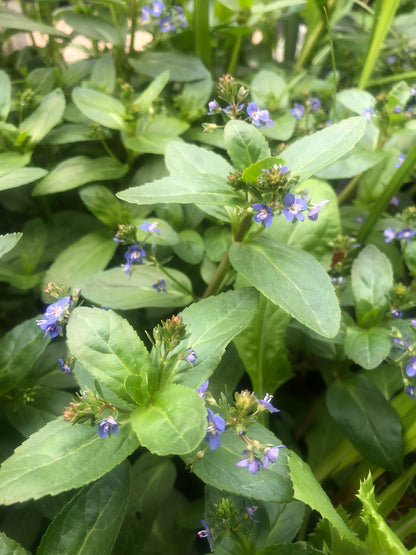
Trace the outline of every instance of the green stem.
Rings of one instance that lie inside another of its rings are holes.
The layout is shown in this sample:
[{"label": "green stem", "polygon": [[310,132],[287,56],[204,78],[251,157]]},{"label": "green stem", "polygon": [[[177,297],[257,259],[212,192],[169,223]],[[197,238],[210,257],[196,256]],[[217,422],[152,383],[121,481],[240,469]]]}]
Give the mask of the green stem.
[{"label": "green stem", "polygon": [[361,227],[356,240],[361,244],[365,242],[377,222],[389,205],[390,201],[398,192],[414,169],[416,164],[416,144],[414,144],[406,156],[404,161],[394,174],[392,178],[374,205],[366,220]]},{"label": "green stem", "polygon": [[194,23],[195,45],[195,51],[197,55],[208,69],[211,67],[211,49],[209,25],[209,0],[194,0]]},{"label": "green stem", "polygon": [[[229,259],[228,248],[227,251],[224,255],[211,281],[208,285],[201,299],[203,299],[215,294],[218,290],[230,266]],[[250,226],[252,221],[252,215],[248,213],[241,223],[234,237],[233,242],[240,242],[242,241]]]},{"label": "green stem", "polygon": [[338,204],[340,205],[347,200],[354,190],[362,175],[362,172],[351,179],[344,189],[339,193],[338,198]]},{"label": "green stem", "polygon": [[332,119],[335,120],[336,118],[336,107],[337,85],[337,76],[336,65],[335,52],[333,40],[328,14],[325,6],[323,4],[322,9],[323,15],[327,32],[330,47],[331,59],[332,70],[333,76],[332,104]]},{"label": "green stem", "polygon": [[130,14],[131,22],[130,37],[129,56],[133,55],[134,51],[134,47],[135,35],[137,27],[138,8],[136,0],[131,0],[130,5]]},{"label": "green stem", "polygon": [[227,74],[228,73],[232,75],[236,72],[235,71],[237,64],[240,49],[242,40],[242,33],[240,29],[234,42],[227,70]]}]

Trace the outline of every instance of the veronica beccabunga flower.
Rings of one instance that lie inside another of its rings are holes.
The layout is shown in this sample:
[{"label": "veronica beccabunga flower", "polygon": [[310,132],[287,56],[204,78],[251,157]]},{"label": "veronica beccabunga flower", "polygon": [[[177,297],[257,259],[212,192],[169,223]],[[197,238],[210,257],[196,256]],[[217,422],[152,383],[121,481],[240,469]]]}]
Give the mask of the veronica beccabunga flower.
[{"label": "veronica beccabunga flower", "polygon": [[118,434],[118,424],[111,416],[99,423],[98,428],[98,434],[100,438],[104,438],[111,434],[111,433]]},{"label": "veronica beccabunga flower", "polygon": [[208,425],[206,431],[205,441],[207,441],[211,450],[215,450],[219,447],[221,443],[220,434],[224,433],[225,429],[225,422],[223,418],[219,415],[215,415],[211,409],[207,408],[207,419]]},{"label": "veronica beccabunga flower", "polygon": [[416,356],[412,356],[414,357],[411,357],[408,364],[406,368],[406,372],[407,376],[412,377],[416,375]]},{"label": "veronica beccabunga flower", "polygon": [[69,313],[73,305],[73,302],[69,296],[65,296],[56,302],[49,305],[46,310],[43,316],[43,319],[37,321],[37,325],[39,325],[41,329],[45,331],[44,336],[48,335],[52,338],[57,337],[62,330],[62,323],[69,315]]},{"label": "veronica beccabunga flower", "polygon": [[304,221],[305,216],[301,213],[307,209],[307,202],[301,197],[297,198],[291,193],[287,193],[284,199],[284,203],[285,207],[283,210],[283,214],[288,222],[292,222],[295,217],[299,221]]},{"label": "veronica beccabunga flower", "polygon": [[158,293],[163,292],[167,294],[166,285],[166,281],[163,279],[159,279],[156,283],[152,285],[152,289],[153,287]]},{"label": "veronica beccabunga flower", "polygon": [[253,219],[258,223],[264,223],[265,227],[269,227],[272,223],[273,218],[273,214],[271,208],[267,205],[260,203],[255,203],[251,206],[256,213]]},{"label": "veronica beccabunga flower", "polygon": [[260,127],[261,124],[263,128],[270,126],[274,126],[274,121],[270,117],[268,110],[260,110],[254,102],[250,102],[247,108],[247,113],[249,118],[256,127]]},{"label": "veronica beccabunga flower", "polygon": [[133,245],[125,252],[124,257],[126,259],[126,263],[123,267],[126,274],[130,274],[132,269],[133,265],[141,265],[146,254],[145,250],[142,247],[140,243]]}]

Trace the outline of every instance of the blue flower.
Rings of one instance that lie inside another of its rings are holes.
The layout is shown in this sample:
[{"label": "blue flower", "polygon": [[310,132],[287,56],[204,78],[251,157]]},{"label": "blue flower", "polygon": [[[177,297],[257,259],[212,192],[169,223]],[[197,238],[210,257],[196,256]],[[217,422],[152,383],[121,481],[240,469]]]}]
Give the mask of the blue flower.
[{"label": "blue flower", "polygon": [[194,350],[190,348],[186,350],[190,352],[184,357],[184,360],[186,360],[191,364],[193,364],[195,362],[196,358],[196,354]]},{"label": "blue flower", "polygon": [[270,126],[274,126],[274,121],[270,119],[269,112],[268,110],[260,110],[254,102],[250,102],[247,108],[247,113],[252,122],[256,127],[260,127],[260,124],[263,123],[263,128]]},{"label": "blue flower", "polygon": [[406,393],[413,399],[415,399],[416,395],[416,387],[411,385],[407,385],[406,388]]},{"label": "blue flower", "polygon": [[310,101],[310,106],[311,110],[317,113],[321,107],[321,102],[316,98],[311,98]]},{"label": "blue flower", "polygon": [[398,232],[396,236],[396,237],[400,239],[405,239],[406,242],[408,242],[412,236],[413,237],[415,235],[415,231],[410,228],[405,228]]},{"label": "blue flower", "polygon": [[393,54],[391,55],[390,55],[385,58],[386,64],[390,66],[394,64],[396,62],[397,58],[397,56]]},{"label": "blue flower", "polygon": [[213,115],[221,111],[221,107],[217,104],[216,100],[213,100],[208,103],[209,111],[206,113],[209,115]]},{"label": "blue flower", "polygon": [[42,330],[45,330],[45,337],[49,334],[51,338],[57,337],[62,330],[60,323],[64,320],[73,304],[73,302],[69,296],[65,296],[56,302],[49,305],[46,310],[43,316],[43,319],[37,321],[37,325],[39,325]]},{"label": "blue flower", "polygon": [[369,107],[362,110],[362,114],[368,123],[372,117],[373,115],[373,109],[370,107]]},{"label": "blue flower", "polygon": [[399,338],[397,337],[393,338],[393,344],[398,348],[405,351],[410,349],[410,342],[408,337],[407,336],[403,338]]},{"label": "blue flower", "polygon": [[209,545],[210,549],[212,549],[212,536],[211,531],[208,525],[204,520],[200,520],[201,523],[204,528],[204,529],[198,532],[198,536],[201,538],[207,538]]},{"label": "blue flower", "polygon": [[198,392],[202,399],[205,399],[205,394],[208,388],[209,384],[209,380],[208,380],[205,382],[198,388],[195,390]]},{"label": "blue flower", "polygon": [[164,8],[164,2],[160,0],[154,0],[153,5],[151,10],[151,14],[155,17],[159,17],[161,14]]},{"label": "blue flower", "polygon": [[[244,458],[237,462],[235,466],[243,467],[247,467],[249,471],[253,475],[257,473],[262,466],[262,463],[260,459],[254,456],[255,457],[249,458]],[[243,451],[243,455],[247,456],[247,451]]]},{"label": "blue flower", "polygon": [[221,442],[220,438],[220,434],[224,433],[225,429],[225,422],[223,418],[219,415],[215,415],[211,409],[207,408],[207,417],[208,425],[206,431],[205,441],[207,441],[211,450],[215,450],[219,447]]},{"label": "blue flower", "polygon": [[396,105],[394,108],[394,113],[400,113],[402,111],[402,107],[400,105]]},{"label": "blue flower", "polygon": [[308,216],[309,220],[313,221],[317,221],[320,210],[322,206],[329,202],[329,200],[325,200],[313,205],[308,214]]},{"label": "blue flower", "polygon": [[179,22],[182,27],[186,27],[188,26],[185,15],[184,16],[183,10],[181,6],[173,6],[173,8],[176,12],[176,15]]},{"label": "blue flower", "polygon": [[159,279],[157,283],[153,284],[152,287],[153,288],[159,293],[159,292],[163,292],[167,294],[166,285],[166,281],[163,279]]},{"label": "blue flower", "polygon": [[162,233],[162,231],[155,228],[158,226],[158,223],[156,222],[151,223],[147,221],[146,220],[143,224],[139,225],[139,228],[145,231],[149,232]]},{"label": "blue flower", "polygon": [[263,400],[261,400],[257,399],[257,400],[263,407],[271,412],[271,413],[280,412],[279,409],[275,408],[271,403],[272,399],[273,399],[273,395],[267,394],[267,392]]},{"label": "blue flower", "polygon": [[68,375],[72,375],[72,372],[70,367],[65,362],[62,358],[59,358],[58,361],[61,367],[62,371]]},{"label": "blue flower", "polygon": [[406,157],[403,153],[400,153],[398,156],[398,160],[394,165],[395,168],[399,168],[402,164]]},{"label": "blue flower", "polygon": [[394,319],[398,319],[402,317],[402,311],[399,309],[393,309],[391,312],[391,314]]},{"label": "blue flower", "polygon": [[146,24],[150,22],[151,20],[151,12],[149,7],[147,6],[145,6],[141,8],[142,15],[141,18],[141,22],[144,24]]},{"label": "blue flower", "polygon": [[270,227],[273,217],[272,211],[270,207],[264,204],[260,203],[256,203],[251,206],[257,214],[254,216],[254,220],[259,223],[264,223],[265,227]]},{"label": "blue flower", "polygon": [[105,438],[106,437],[112,432],[116,434],[118,434],[118,424],[112,417],[108,417],[107,419],[101,422],[98,426],[98,434],[101,438]]},{"label": "blue flower", "polygon": [[137,265],[142,264],[143,260],[142,260],[146,255],[145,251],[140,244],[135,244],[128,249],[124,255],[127,263],[128,264],[124,265],[125,273],[128,274],[131,272],[132,267],[135,263]]},{"label": "blue flower", "polygon": [[387,243],[393,241],[396,237],[396,233],[394,228],[392,227],[390,228],[388,228],[383,231],[383,234],[385,238],[385,242]]},{"label": "blue flower", "polygon": [[286,208],[282,211],[285,217],[290,223],[296,216],[296,219],[300,221],[304,221],[305,217],[301,212],[307,209],[307,205],[306,201],[302,198],[296,198],[292,193],[288,193],[285,197],[284,202]]},{"label": "blue flower", "polygon": [[410,358],[408,366],[406,368],[406,374],[410,377],[414,377],[412,376],[416,375],[416,356],[414,356]]},{"label": "blue flower", "polygon": [[265,469],[267,468],[269,463],[274,463],[276,460],[279,454],[281,448],[285,446],[281,445],[280,445],[272,448],[266,448],[264,455],[263,466]]},{"label": "blue flower", "polygon": [[171,16],[166,16],[162,18],[161,17],[159,24],[160,29],[163,33],[167,33],[171,31],[175,30],[175,26],[172,22],[172,20]]},{"label": "blue flower", "polygon": [[295,104],[293,108],[290,111],[293,116],[298,120],[303,116],[305,111],[303,106],[300,104]]},{"label": "blue flower", "polygon": [[254,517],[254,513],[258,508],[258,506],[254,505],[250,507],[246,505],[245,501],[243,501],[244,510],[251,520],[255,522],[256,523],[260,523],[260,521],[256,520]]}]

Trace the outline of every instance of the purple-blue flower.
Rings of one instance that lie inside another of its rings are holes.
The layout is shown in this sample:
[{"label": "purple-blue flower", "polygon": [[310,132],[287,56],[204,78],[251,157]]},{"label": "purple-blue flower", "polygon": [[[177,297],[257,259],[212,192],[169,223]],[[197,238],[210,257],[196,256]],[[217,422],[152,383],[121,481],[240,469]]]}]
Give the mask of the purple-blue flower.
[{"label": "purple-blue flower", "polygon": [[152,285],[152,289],[153,287],[158,293],[163,292],[167,294],[166,285],[166,281],[163,279],[159,279],[156,283]]},{"label": "purple-blue flower", "polygon": [[317,113],[321,107],[321,103],[319,100],[319,99],[313,97],[310,101],[310,107],[313,112]]},{"label": "purple-blue flower", "polygon": [[399,168],[402,164],[406,157],[405,154],[401,153],[398,156],[398,160],[394,165],[395,168]]},{"label": "purple-blue flower", "polygon": [[221,442],[220,438],[220,434],[224,433],[225,429],[225,422],[223,418],[219,415],[215,415],[211,409],[207,408],[207,419],[208,425],[206,431],[205,441],[207,441],[211,450],[215,450],[219,447]]},{"label": "purple-blue flower", "polygon": [[106,437],[112,432],[116,434],[118,434],[118,424],[111,416],[99,423],[98,428],[98,434],[101,438],[105,438]]},{"label": "purple-blue flower", "polygon": [[362,114],[368,123],[372,117],[373,115],[373,109],[370,107],[369,107],[362,110]]},{"label": "purple-blue flower", "polygon": [[392,65],[396,62],[397,58],[397,56],[393,54],[391,55],[390,55],[385,58],[387,65]]},{"label": "purple-blue flower", "polygon": [[394,108],[394,113],[400,113],[402,111],[402,107],[400,105],[396,105]]},{"label": "purple-blue flower", "polygon": [[205,394],[209,386],[209,380],[208,380],[205,382],[199,387],[195,390],[198,392],[202,399],[205,399]]},{"label": "purple-blue flower", "polygon": [[39,325],[42,330],[45,330],[45,337],[49,334],[51,338],[57,337],[62,330],[60,323],[64,318],[67,311],[73,306],[73,302],[69,296],[65,296],[56,302],[49,305],[46,310],[43,316],[43,319],[37,321],[37,325]]},{"label": "purple-blue flower", "polygon": [[162,233],[162,231],[155,228],[158,226],[158,223],[156,222],[151,223],[147,221],[146,220],[143,224],[139,225],[139,228],[145,231],[150,232],[158,233]]},{"label": "purple-blue flower", "polygon": [[409,228],[405,228],[398,232],[396,236],[396,237],[400,239],[405,239],[406,242],[408,242],[411,238],[415,236],[415,233],[413,229]]},{"label": "purple-blue flower", "polygon": [[59,365],[60,364],[62,371],[68,375],[72,375],[72,372],[70,367],[65,362],[62,358],[59,358],[58,361]]},{"label": "purple-blue flower", "polygon": [[141,22],[144,24],[146,24],[150,22],[151,18],[151,14],[150,7],[146,6],[145,6],[141,8],[142,15],[141,18]]},{"label": "purple-blue flower", "polygon": [[402,317],[402,311],[399,309],[393,309],[391,312],[393,319],[398,319]]},{"label": "purple-blue flower", "polygon": [[383,231],[383,234],[385,238],[385,242],[387,243],[393,241],[396,237],[396,233],[394,228],[392,227],[390,228],[388,228]]},{"label": "purple-blue flower", "polygon": [[268,110],[260,110],[254,102],[250,102],[247,108],[247,113],[252,122],[256,127],[260,127],[261,122],[263,124],[262,127],[265,128],[269,126],[274,126],[274,121],[270,119],[269,112]]},{"label": "purple-blue flower", "polygon": [[265,398],[261,400],[257,399],[257,400],[263,407],[271,412],[271,413],[280,412],[279,409],[275,408],[271,403],[272,400],[274,396],[266,393]]},{"label": "purple-blue flower", "polygon": [[171,16],[166,16],[162,18],[161,17],[159,24],[160,29],[163,33],[167,33],[171,31],[175,30],[175,26],[172,22],[172,20]]},{"label": "purple-blue flower", "polygon": [[128,264],[124,265],[125,273],[128,274],[131,272],[132,267],[135,263],[137,265],[142,264],[143,260],[142,260],[146,255],[145,251],[140,244],[134,244],[125,252],[124,256]]},{"label": "purple-blue flower", "polygon": [[322,206],[329,202],[329,200],[324,200],[312,206],[308,214],[308,216],[309,220],[313,221],[317,221],[320,210]]},{"label": "purple-blue flower", "polygon": [[408,337],[407,336],[403,338],[399,338],[397,337],[393,338],[393,342],[396,347],[405,351],[406,350],[410,349],[410,342]]},{"label": "purple-blue flower", "polygon": [[407,385],[406,388],[406,393],[413,399],[415,399],[416,395],[416,387],[411,385]]},{"label": "purple-blue flower", "polygon": [[176,12],[177,18],[179,22],[182,27],[186,27],[188,26],[185,15],[184,15],[182,7],[177,5],[178,6],[173,6],[173,8]]},{"label": "purple-blue flower", "polygon": [[254,518],[254,513],[258,508],[259,507],[255,505],[251,506],[252,507],[246,505],[245,501],[243,501],[244,510],[251,520],[256,523],[260,523],[260,521],[259,521]]},{"label": "purple-blue flower", "polygon": [[164,8],[164,2],[160,0],[154,0],[153,5],[151,10],[151,14],[155,17],[159,17],[161,14]]},{"label": "purple-blue flower", "polygon": [[258,223],[263,223],[266,227],[270,227],[273,219],[273,214],[271,208],[267,205],[260,203],[253,203],[252,207],[256,213],[254,220]]},{"label": "purple-blue flower", "polygon": [[293,108],[290,111],[293,116],[298,120],[303,116],[305,111],[303,106],[300,104],[295,104]]},{"label": "purple-blue flower", "polygon": [[[253,475],[257,473],[262,466],[262,462],[259,458],[254,456],[250,459],[248,458],[244,458],[237,462],[235,466],[243,467],[247,467],[249,471]],[[247,451],[243,451],[243,455],[247,456]]]},{"label": "purple-blue flower", "polygon": [[221,107],[217,104],[216,100],[213,100],[208,103],[209,111],[206,113],[209,115],[213,115],[221,111]]},{"label": "purple-blue flower", "polygon": [[267,468],[269,463],[274,463],[276,460],[279,454],[281,448],[285,446],[281,445],[280,445],[272,448],[266,448],[264,456],[263,465],[265,469]]},{"label": "purple-blue flower", "polygon": [[212,549],[212,536],[211,531],[208,525],[204,520],[200,520],[201,523],[204,528],[204,529],[198,532],[198,536],[201,538],[205,538],[208,540],[210,549]]},{"label": "purple-blue flower", "polygon": [[196,354],[194,350],[190,348],[188,350],[187,348],[188,354],[183,358],[186,360],[191,364],[192,364],[195,362],[196,358]]},{"label": "purple-blue flower", "polygon": [[287,193],[284,199],[284,204],[286,208],[282,211],[286,219],[286,220],[290,222],[295,218],[300,221],[304,221],[305,217],[301,212],[307,209],[307,205],[306,201],[302,198],[297,198],[291,193]]},{"label": "purple-blue flower", "polygon": [[408,364],[406,368],[406,374],[410,377],[412,377],[416,375],[416,356],[412,356],[414,357],[411,357]]}]

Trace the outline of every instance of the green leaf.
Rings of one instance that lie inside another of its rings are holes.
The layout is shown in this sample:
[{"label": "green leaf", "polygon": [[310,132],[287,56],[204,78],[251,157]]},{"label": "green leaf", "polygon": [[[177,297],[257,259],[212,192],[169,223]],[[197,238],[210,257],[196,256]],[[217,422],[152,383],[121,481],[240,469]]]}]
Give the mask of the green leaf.
[{"label": "green leaf", "polygon": [[94,181],[118,179],[126,174],[129,166],[120,164],[119,162],[111,158],[107,157],[96,158],[92,159],[84,156],[77,156],[65,160],[57,165],[50,173],[50,174],[37,184],[32,195],[41,195],[54,193],[69,190]]},{"label": "green leaf", "polygon": [[21,233],[9,233],[4,235],[0,235],[0,258],[8,252],[12,250],[22,237],[24,235]]},{"label": "green leaf", "polygon": [[291,317],[277,306],[261,295],[256,313],[250,323],[234,340],[236,347],[250,377],[254,391],[261,397],[267,392],[271,393],[293,376],[287,356],[287,350],[285,344],[285,332]]},{"label": "green leaf", "polygon": [[54,145],[70,143],[87,142],[97,140],[88,135],[91,131],[90,127],[84,123],[76,124],[68,123],[66,124],[60,125],[51,130],[41,143],[44,145]]},{"label": "green leaf", "polygon": [[24,274],[31,274],[35,269],[45,249],[47,241],[47,233],[46,226],[40,218],[36,218],[28,221],[23,228],[23,237],[17,248],[20,258]]},{"label": "green leaf", "polygon": [[152,396],[150,403],[140,407],[133,412],[130,417],[131,424],[140,441],[141,445],[148,448],[151,452],[162,456],[172,454],[184,455],[194,450],[202,440],[206,432],[206,411],[204,402],[198,393],[190,388],[175,384],[170,384],[165,388],[158,391]]},{"label": "green leaf", "polygon": [[87,117],[91,120],[111,129],[126,130],[128,127],[124,119],[125,111],[124,105],[118,100],[112,96],[91,89],[78,87],[73,90],[72,97],[74,102],[78,109]]},{"label": "green leaf", "polygon": [[0,19],[2,28],[7,29],[13,29],[32,32],[34,31],[64,38],[68,38],[68,35],[56,29],[52,26],[46,25],[31,19],[16,11],[5,7],[0,6]]},{"label": "green leaf", "polygon": [[[159,308],[184,306],[192,302],[192,285],[188,277],[183,273],[173,269],[169,269],[169,276],[160,268],[159,273],[154,266],[138,266],[128,277],[120,268],[116,268],[92,275],[84,280],[82,292],[83,296],[94,303],[115,309],[127,310],[146,307]],[[159,292],[152,287],[158,281],[158,277],[165,278],[167,293]]]},{"label": "green leaf", "polygon": [[29,552],[25,549],[18,543],[4,534],[3,532],[0,532],[0,552],[6,555],[29,555]]},{"label": "green leaf", "polygon": [[[256,308],[258,296],[256,291],[250,287],[233,291],[229,291],[193,304],[181,313],[187,332],[186,338],[178,346],[172,354],[173,366],[169,367],[168,375],[173,377],[174,381],[195,389],[201,385],[215,370],[229,342],[248,325]],[[195,350],[197,359],[190,371],[188,361],[175,360],[175,355],[179,355],[189,348]]]},{"label": "green leaf", "polygon": [[172,247],[176,255],[183,260],[191,264],[198,264],[202,260],[204,253],[204,243],[202,237],[195,230],[184,230],[179,233],[180,242]]},{"label": "green leaf", "polygon": [[259,130],[253,125],[243,121],[237,120],[230,120],[226,125],[224,131],[224,139],[228,153],[236,169],[242,171],[249,166],[257,161],[270,156],[270,150],[267,141]]},{"label": "green leaf", "polygon": [[12,152],[9,152],[0,154],[0,178],[2,178],[7,175],[7,174],[20,169],[27,165],[30,161],[31,157],[31,153],[23,154]]},{"label": "green leaf", "polygon": [[30,137],[31,143],[37,144],[51,129],[61,121],[65,107],[65,98],[61,89],[57,89],[45,97],[41,103],[31,115],[22,122],[19,128],[19,132],[28,134]]},{"label": "green leaf", "polygon": [[251,83],[250,90],[254,101],[259,107],[261,109],[267,108],[268,110],[273,112],[279,108],[286,108],[288,104],[288,88],[282,77],[273,71],[265,70],[261,70],[256,74]]},{"label": "green leaf", "polygon": [[[145,542],[151,534],[153,524],[160,510],[166,503],[173,489],[176,476],[176,469],[173,461],[168,458],[162,458],[147,452],[141,455],[132,466],[132,483],[129,502],[125,519],[118,537],[114,553],[139,553]],[[136,518],[139,513],[140,519]]]},{"label": "green leaf", "polygon": [[[337,197],[333,188],[328,183],[312,178],[305,181],[302,185],[302,191],[308,190],[308,197],[312,204],[325,200],[330,201],[322,207],[317,221],[313,222],[306,218],[304,222],[297,222],[293,225],[289,224],[284,217],[275,218],[272,225],[265,232],[277,241],[282,242],[291,247],[300,248],[314,256],[325,268],[329,269],[331,264],[334,249],[329,246],[330,241],[335,241],[338,235],[341,234],[341,222]],[[322,241],[322,237],[325,237],[325,241]]]},{"label": "green leaf", "polygon": [[218,227],[208,227],[204,233],[204,239],[206,255],[212,262],[220,262],[227,251],[232,241],[232,234],[230,229],[225,227],[220,228]]},{"label": "green leaf", "polygon": [[329,166],[318,172],[317,176],[326,179],[333,179],[350,178],[362,173],[385,159],[385,153],[380,151],[374,152],[365,150],[361,148],[355,148],[354,150],[341,158]]},{"label": "green leaf", "polygon": [[209,78],[209,73],[199,58],[178,52],[151,52],[149,51],[141,55],[139,59],[129,59],[130,65],[140,74],[155,78],[165,71],[169,70],[170,74],[170,81],[179,82],[191,82]]},{"label": "green leaf", "polygon": [[346,328],[345,349],[346,355],[357,364],[366,369],[372,369],[377,367],[388,355],[391,349],[391,337],[389,333],[386,329],[379,327],[372,327],[368,329],[363,329],[357,326],[349,326]]},{"label": "green leaf", "polygon": [[119,25],[115,25],[113,21],[105,19],[96,14],[77,13],[69,9],[60,11],[60,15],[68,25],[74,29],[79,34],[83,36],[114,45],[119,46],[124,48],[125,42],[125,34],[121,33]]},{"label": "green leaf", "polygon": [[361,517],[368,527],[368,535],[366,540],[370,553],[384,553],[393,555],[404,555],[409,553],[402,543],[385,521],[378,511],[378,504],[375,498],[374,489],[370,473],[367,478],[360,483],[360,488],[357,496],[363,506]]},{"label": "green leaf", "polygon": [[340,122],[299,140],[289,146],[289,147],[281,154],[293,176],[299,177],[299,183],[314,175],[320,170],[327,167],[354,147],[364,134],[366,123],[364,117],[351,117]]},{"label": "green leaf", "polygon": [[46,170],[39,168],[30,167],[28,168],[24,168],[12,171],[1,177],[0,178],[0,191],[18,187],[32,182],[45,176],[48,172]]},{"label": "green leaf", "polygon": [[161,116],[156,118],[148,125],[138,126],[135,137],[127,137],[122,140],[127,148],[139,153],[164,154],[169,143],[178,140],[178,136],[185,132],[189,128],[189,124],[174,118]]},{"label": "green leaf", "polygon": [[361,543],[349,529],[332,505],[327,495],[313,474],[310,468],[295,452],[291,451],[288,463],[294,491],[293,497],[301,501],[320,513],[322,517],[328,519],[331,524],[337,531],[341,538],[349,541],[357,545]]},{"label": "green leaf", "polygon": [[171,142],[166,150],[165,160],[166,166],[171,176],[193,176],[198,177],[206,175],[221,177],[225,179],[233,171],[233,167],[221,156],[212,151],[191,144],[180,142]]},{"label": "green leaf", "polygon": [[[256,500],[271,501],[278,503],[285,503],[291,501],[293,492],[287,466],[287,449],[280,449],[278,459],[266,469],[260,469],[257,474],[251,474],[246,467],[237,467],[236,463],[243,458],[245,444],[232,429],[228,429],[221,436],[221,447],[213,451],[208,449],[200,460],[194,464],[193,469],[196,475],[206,483],[220,490]],[[256,422],[250,426],[247,431],[249,436],[255,438],[262,443],[270,444],[274,446],[281,444],[280,440],[271,432]]]},{"label": "green leaf", "polygon": [[93,213],[95,217],[106,225],[114,229],[121,223],[129,220],[131,216],[127,208],[122,205],[111,191],[106,187],[102,185],[91,185],[82,188],[79,193],[81,199],[89,211]]},{"label": "green leaf", "polygon": [[39,356],[43,353],[49,342],[49,337],[44,337],[44,333],[36,324],[36,319],[30,319],[20,324],[9,331],[0,339],[0,394],[4,395],[19,383],[29,372]]},{"label": "green leaf", "polygon": [[359,324],[364,327],[369,327],[380,322],[389,306],[389,300],[388,296],[393,286],[393,274],[392,267],[387,257],[382,253],[373,245],[368,245],[363,249],[355,260],[352,266],[351,277],[352,291],[354,299],[356,316]]},{"label": "green leaf", "polygon": [[63,284],[72,288],[81,288],[88,277],[105,268],[115,252],[117,245],[112,239],[111,235],[106,231],[95,231],[86,235],[62,251],[50,268],[47,271],[44,278],[45,285],[51,281],[59,284]]},{"label": "green leaf", "polygon": [[[129,423],[124,421],[119,427],[119,432],[103,439],[98,436],[96,427],[85,424],[72,424],[60,418],[49,423],[23,443],[0,467],[0,503],[7,505],[32,499],[38,499],[47,495],[53,495],[82,486],[98,479],[118,465],[138,447],[138,440]],[[95,464],[85,464],[91,459]]]},{"label": "green leaf", "polygon": [[[0,120],[6,120],[9,113],[10,108],[11,96],[11,85],[10,80],[7,74],[2,70],[0,70]],[[2,24],[3,27],[3,21]]]},{"label": "green leaf", "polygon": [[355,88],[351,89],[345,89],[337,93],[337,101],[350,110],[358,115],[362,115],[363,110],[370,108],[374,108],[376,101],[373,95],[366,91]]},{"label": "green leaf", "polygon": [[158,75],[147,87],[138,97],[132,104],[139,107],[142,114],[146,112],[151,106],[153,102],[157,99],[169,80],[170,74],[170,70],[166,70]]},{"label": "green leaf", "polygon": [[64,507],[51,523],[43,537],[40,545],[37,551],[37,555],[47,555],[53,553],[57,555],[64,555],[70,553],[76,555],[98,553],[102,555],[110,555],[126,512],[130,486],[130,464],[125,461],[102,478],[90,485],[83,487]]},{"label": "green leaf", "polygon": [[128,322],[113,312],[96,308],[78,307],[71,313],[67,329],[68,346],[71,353],[97,380],[105,385],[122,399],[131,403],[131,399],[125,390],[124,381],[130,375],[143,377],[142,397],[146,396],[146,390],[156,370],[153,366],[149,353],[144,345]]},{"label": "green leaf", "polygon": [[225,179],[212,175],[193,176],[191,175],[184,175],[182,176],[166,177],[141,186],[130,188],[117,193],[117,197],[127,202],[138,204],[143,204],[172,203],[229,206],[233,206],[240,202],[234,191],[227,183]]},{"label": "green leaf", "polygon": [[309,254],[296,248],[277,243],[266,237],[261,237],[247,244],[234,243],[229,250],[231,264],[240,273],[265,296],[303,324],[324,337],[335,337],[340,327],[340,313],[339,304],[332,284],[328,276],[320,264]]},{"label": "green leaf", "polygon": [[91,87],[100,91],[111,95],[114,91],[116,80],[116,68],[111,53],[107,52],[98,58],[95,63],[91,75],[91,79],[89,83]]},{"label": "green leaf", "polygon": [[400,473],[403,461],[403,449],[402,428],[400,418],[390,404],[368,378],[362,374],[356,374],[348,377],[342,381],[338,380],[331,384],[327,393],[327,404],[329,412],[353,444],[365,458],[387,470]]}]

